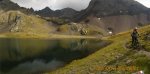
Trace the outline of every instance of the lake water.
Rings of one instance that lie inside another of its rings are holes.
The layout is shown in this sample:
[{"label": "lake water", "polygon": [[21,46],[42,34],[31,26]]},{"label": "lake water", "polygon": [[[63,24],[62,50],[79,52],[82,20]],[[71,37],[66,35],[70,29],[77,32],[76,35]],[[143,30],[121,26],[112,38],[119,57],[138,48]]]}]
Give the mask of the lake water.
[{"label": "lake water", "polygon": [[93,53],[99,49],[109,44],[109,42],[107,41],[98,40],[94,39],[62,39],[48,40],[30,39],[10,39],[2,38],[4,39],[0,39],[0,74],[26,74],[37,73],[50,72],[65,66],[67,64],[68,64],[74,60],[80,59],[85,57]]}]

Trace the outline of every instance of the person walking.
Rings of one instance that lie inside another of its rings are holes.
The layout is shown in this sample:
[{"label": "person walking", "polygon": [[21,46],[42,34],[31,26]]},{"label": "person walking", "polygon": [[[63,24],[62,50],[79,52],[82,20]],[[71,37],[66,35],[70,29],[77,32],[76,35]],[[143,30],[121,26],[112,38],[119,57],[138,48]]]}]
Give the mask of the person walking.
[{"label": "person walking", "polygon": [[137,26],[135,29],[134,27],[132,34],[131,32],[132,42],[132,47],[135,48],[139,45],[139,39],[138,41],[139,34],[137,30],[138,30]]},{"label": "person walking", "polygon": [[139,34],[137,30],[138,30],[136,26],[135,30],[134,28],[132,34],[131,32],[132,42],[132,47],[136,48],[139,44],[138,38],[139,36]]}]

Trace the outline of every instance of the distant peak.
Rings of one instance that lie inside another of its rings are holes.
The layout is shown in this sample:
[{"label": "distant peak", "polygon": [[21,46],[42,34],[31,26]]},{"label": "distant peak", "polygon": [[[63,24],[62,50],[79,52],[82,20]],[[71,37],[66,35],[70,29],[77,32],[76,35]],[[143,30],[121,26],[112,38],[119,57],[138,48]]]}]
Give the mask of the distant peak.
[{"label": "distant peak", "polygon": [[51,10],[49,7],[45,7],[44,9],[50,9]]}]

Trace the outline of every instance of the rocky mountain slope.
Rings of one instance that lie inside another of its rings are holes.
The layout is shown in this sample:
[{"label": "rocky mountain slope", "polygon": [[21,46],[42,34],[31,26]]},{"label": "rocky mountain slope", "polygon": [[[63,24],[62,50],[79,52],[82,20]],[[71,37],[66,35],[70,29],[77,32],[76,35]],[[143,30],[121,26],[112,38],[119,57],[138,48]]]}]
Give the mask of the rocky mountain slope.
[{"label": "rocky mountain slope", "polygon": [[[0,30],[1,28],[0,32],[22,32],[20,31],[28,32],[32,32],[34,31],[30,31],[32,29],[36,30],[34,32],[41,33],[38,31],[47,30],[44,32],[48,34],[51,33],[59,34],[84,35],[99,35],[103,34],[108,35],[108,32],[118,33],[124,31],[131,29],[135,27],[140,27],[150,23],[150,10],[141,4],[133,0],[92,0],[87,8],[88,9],[83,10],[79,12],[74,10],[70,8],[66,8],[61,10],[58,10],[54,11],[47,7],[45,9],[37,11],[34,12],[33,9],[28,9],[21,7],[18,5],[14,3],[9,0],[0,0],[0,11],[1,21],[0,26],[1,24]],[[43,22],[47,24],[40,23],[37,21],[45,21]],[[23,22],[18,24],[18,19]],[[48,19],[46,19],[43,17],[48,17]],[[21,28],[18,26],[23,26],[22,28]],[[13,15],[12,17],[12,14],[15,14],[15,16]],[[17,26],[17,28],[16,28],[13,26]],[[26,29],[27,27],[31,29]],[[66,20],[68,21],[70,22],[66,22]],[[24,27],[25,25],[26,27],[25,29]],[[44,29],[45,26],[46,29]],[[34,14],[39,14],[37,15]],[[9,18],[14,18],[12,19]],[[28,19],[26,20],[23,19]],[[33,21],[30,20],[35,20]],[[75,23],[72,22],[77,22]]]},{"label": "rocky mountain slope", "polygon": [[68,19],[75,22],[87,24],[95,26],[95,25],[98,26],[107,32],[112,31],[113,33],[117,33],[131,29],[135,27],[140,27],[150,23],[150,9],[149,9],[143,5],[136,1],[132,0],[91,0],[90,4],[89,5],[86,9],[83,10],[78,12],[72,9],[68,8],[60,10],[53,11],[49,8],[46,8],[42,10],[35,12],[38,14],[45,17],[60,17],[64,19]]},{"label": "rocky mountain slope", "polygon": [[[62,18],[62,20],[58,18],[51,18],[54,16],[58,14],[60,15],[61,14],[57,13],[58,11],[53,12],[52,15],[54,12],[54,15],[49,18],[51,19],[44,19],[43,17],[36,15],[28,9],[20,7],[16,4],[12,2],[9,0],[1,0],[0,3],[0,33],[12,33],[29,34],[33,35],[38,34],[59,34],[76,35],[89,35],[102,34],[101,31],[101,29],[99,28],[96,30],[93,28],[97,26],[89,26],[85,24],[81,24],[67,23],[60,23],[64,21]],[[66,16],[70,15],[72,17],[71,13],[75,11],[69,8],[67,8],[62,10],[61,11],[65,17]],[[73,11],[69,14],[67,10],[71,10]],[[44,15],[46,15],[46,9],[50,10],[48,9],[50,8],[46,8],[45,11]]]},{"label": "rocky mountain slope", "polygon": [[[63,24],[57,24],[59,21],[59,19],[53,19],[49,20],[49,21],[42,18],[38,16],[32,15],[27,15],[19,11],[6,11],[8,12],[1,11],[0,14],[0,33],[18,33],[35,35],[36,34],[57,34],[78,35],[101,35],[102,33],[101,28],[100,28],[96,26],[92,26],[84,24],[69,23]],[[52,22],[55,20],[56,23]],[[96,28],[98,29],[95,29]]]},{"label": "rocky mountain slope", "polygon": [[86,16],[86,14],[91,15],[93,15],[97,17],[107,16],[116,15],[121,15],[126,14],[133,15],[145,12],[149,9],[147,8],[143,5],[137,2],[138,1],[130,0],[91,0],[91,1],[87,9],[86,9],[81,12],[85,14],[80,14]]},{"label": "rocky mountain slope", "polygon": [[47,34],[53,30],[53,27],[49,25],[50,24],[46,21],[33,15],[27,15],[23,13],[22,13],[19,11],[9,11],[5,12],[1,12],[0,15],[1,19],[0,17],[0,31],[1,33],[8,32],[17,33],[15,32],[30,33],[34,33],[32,34],[37,33],[47,33]]},{"label": "rocky mountain slope", "polygon": [[88,24],[95,25],[97,25],[104,29],[106,31],[113,31],[111,32],[116,33],[124,31],[131,29],[135,27],[139,27],[144,25],[145,24],[149,24],[150,22],[150,18],[149,9],[136,1],[132,0],[92,0],[89,5],[87,9],[81,11],[80,14],[78,14],[76,18],[72,19],[75,21],[80,22],[84,22]]}]

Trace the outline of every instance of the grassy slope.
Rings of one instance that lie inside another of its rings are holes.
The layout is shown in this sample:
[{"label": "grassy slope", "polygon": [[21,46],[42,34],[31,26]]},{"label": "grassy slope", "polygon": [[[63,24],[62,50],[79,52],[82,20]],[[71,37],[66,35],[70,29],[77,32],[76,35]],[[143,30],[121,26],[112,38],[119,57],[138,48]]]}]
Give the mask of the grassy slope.
[{"label": "grassy slope", "polygon": [[[5,28],[0,29],[1,34],[2,33],[6,32],[10,33],[10,32],[14,33],[19,32],[29,34],[39,34],[43,33],[41,34],[46,34],[50,33],[53,29],[53,27],[51,26],[49,26],[48,22],[38,17],[31,15],[27,15],[22,13],[18,11],[10,11],[6,12],[4,14],[4,12],[0,14],[0,26]],[[17,16],[18,18],[16,21]],[[6,31],[3,31],[4,30]]]},{"label": "grassy slope", "polygon": [[[97,70],[97,67],[102,67],[108,65],[114,65],[116,63],[117,59],[118,59],[118,60],[121,64],[119,65],[123,66],[121,65],[126,65],[125,63],[120,60],[124,60],[125,58],[129,58],[134,59],[132,58],[136,59],[132,61],[135,63],[130,65],[134,65],[140,67],[140,70],[142,70],[146,71],[144,65],[138,65],[139,61],[143,60],[142,57],[144,57],[139,55],[139,57],[135,56],[132,56],[132,54],[131,50],[126,48],[125,45],[126,43],[130,41],[131,37],[130,39],[130,32],[125,32],[111,37],[106,38],[102,38],[105,40],[112,40],[113,42],[112,44],[102,49],[101,49],[95,53],[90,55],[90,56],[87,57],[79,60],[75,60],[68,65],[63,68],[61,68],[55,71],[50,73],[51,74],[87,74],[94,73],[92,74],[103,72],[99,70]],[[130,74],[130,71],[119,71],[121,72],[117,71],[111,72],[109,73],[108,70],[106,74],[127,74],[129,73]],[[147,27],[144,27],[139,30],[140,34],[145,32],[150,31],[150,26],[145,26]],[[148,63],[149,61],[146,56],[144,58],[145,62],[144,64]],[[133,52],[135,53],[134,50]],[[119,58],[124,58],[122,59]]]},{"label": "grassy slope", "polygon": [[[76,29],[75,32],[77,33],[79,33],[79,34],[72,34],[71,37],[68,33],[68,35],[63,34],[63,33],[72,31],[71,28],[72,27],[78,29],[80,27],[84,27],[80,24],[76,26],[72,25],[73,26],[68,25],[62,25],[58,27],[60,27],[62,31],[60,31],[60,34],[54,34],[55,32],[56,27],[50,25],[53,25],[51,24],[47,21],[36,16],[32,15],[27,15],[22,13],[18,11],[6,11],[8,12],[3,13],[5,12],[0,12],[1,13],[0,16],[0,38],[36,38],[41,39],[45,38],[43,39],[56,38],[94,38],[96,37],[86,36],[81,36],[80,33],[78,32],[76,32]],[[93,29],[89,32],[94,32],[93,30],[95,29]],[[16,20],[16,17],[18,17],[20,18]],[[63,28],[61,27],[63,26]],[[92,28],[91,26],[90,28]]]},{"label": "grassy slope", "polygon": [[[57,36],[60,36],[60,39],[62,35],[64,37],[64,35],[78,35],[78,36],[81,36],[81,34],[83,32],[85,33],[85,35],[92,35],[93,36],[93,35],[102,35],[103,33],[102,30],[98,27],[97,26],[90,26],[90,25],[86,25],[86,24],[76,24],[76,25],[75,24],[71,24],[71,23],[70,24],[69,23],[68,24],[57,25],[58,26],[54,25],[54,23],[51,23],[52,21],[49,21],[49,22],[37,16],[34,16],[34,15],[26,15],[27,14],[21,13],[20,11],[7,11],[7,12],[5,12],[0,10],[0,37],[22,37],[22,38],[25,38],[28,37],[28,38],[41,38],[41,37],[48,37],[49,36],[49,34],[58,34]],[[59,19],[55,19],[56,20],[55,22],[59,22]],[[55,38],[56,35],[53,36]],[[65,36],[65,39],[66,37],[68,38],[67,36]],[[63,34],[60,36],[60,34]],[[51,37],[52,35],[50,35]],[[85,32],[85,31],[87,31]],[[88,32],[86,33],[86,32]],[[81,28],[81,29],[80,29]]]}]

